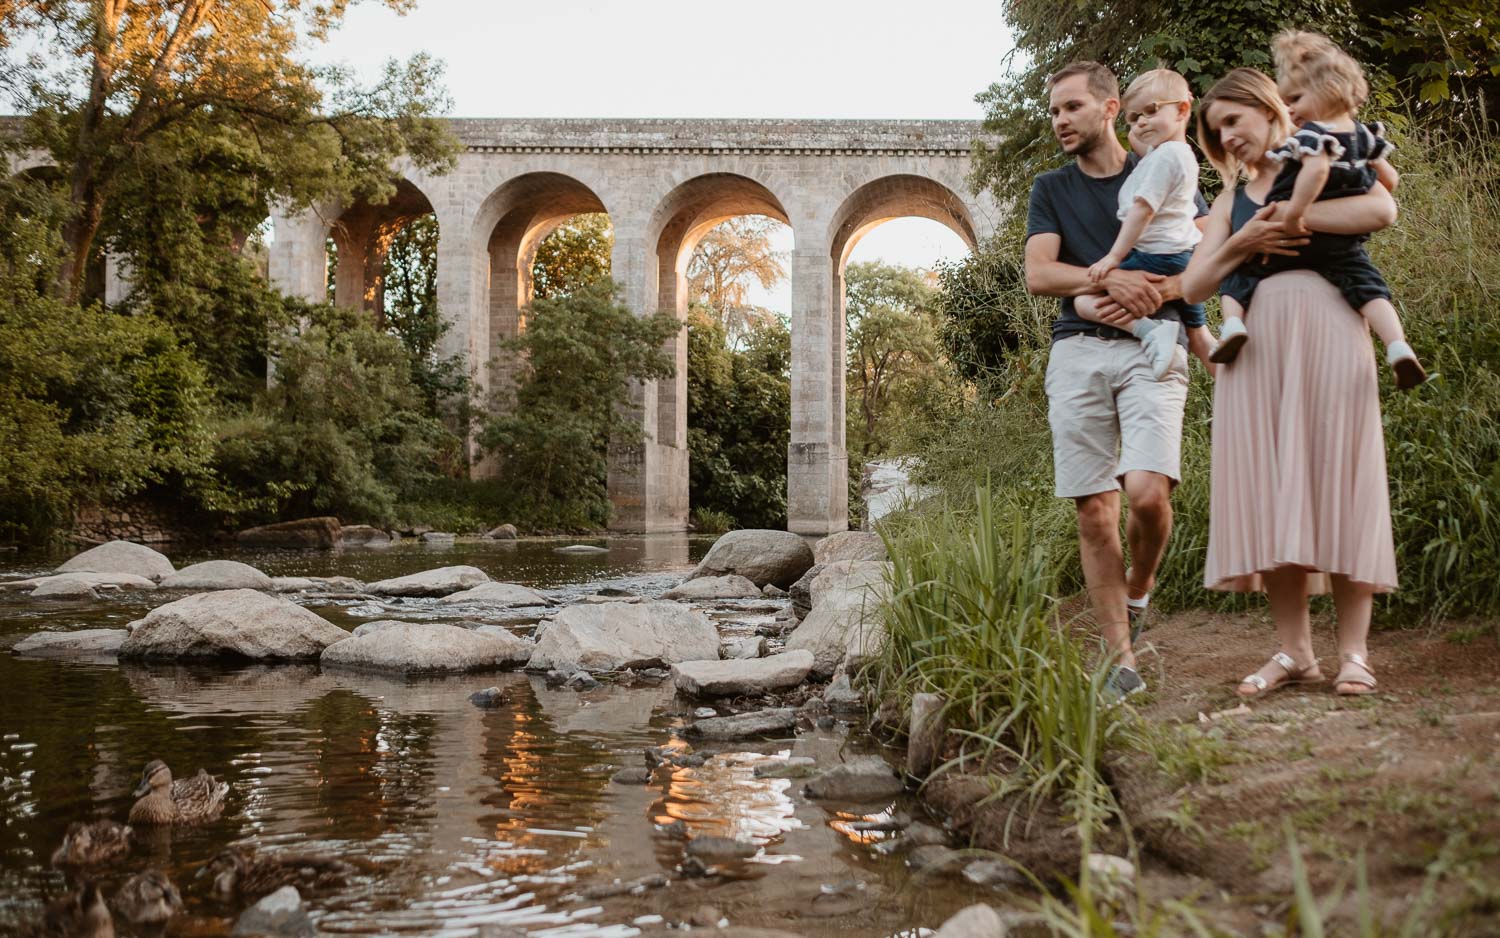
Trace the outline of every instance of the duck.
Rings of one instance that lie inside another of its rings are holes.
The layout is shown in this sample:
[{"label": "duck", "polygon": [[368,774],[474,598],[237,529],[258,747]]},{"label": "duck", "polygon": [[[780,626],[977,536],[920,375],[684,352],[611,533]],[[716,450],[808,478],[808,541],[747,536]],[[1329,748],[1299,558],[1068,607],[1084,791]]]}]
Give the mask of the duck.
[{"label": "duck", "polygon": [[174,781],[171,771],[164,761],[156,758],[145,766],[140,784],[133,793],[138,799],[129,812],[128,821],[133,824],[192,824],[210,821],[218,817],[229,789],[228,783],[219,781],[202,769],[194,777]]},{"label": "duck", "polygon": [[165,873],[157,870],[147,870],[133,876],[125,882],[112,900],[113,907],[121,916],[134,925],[162,925],[174,916],[182,907],[181,894]]},{"label": "duck", "polygon": [[98,886],[86,881],[77,888],[49,904],[40,923],[31,930],[33,938],[115,938],[113,919]]},{"label": "duck", "polygon": [[215,897],[225,902],[233,900],[255,901],[287,885],[294,885],[305,892],[342,887],[355,868],[345,861],[332,857],[289,853],[258,855],[248,848],[232,847],[219,852],[199,873],[213,874],[212,890]]},{"label": "duck", "polygon": [[73,822],[68,826],[62,843],[51,856],[51,862],[54,867],[73,867],[92,866],[109,862],[129,854],[133,845],[134,831],[127,825],[105,819],[88,822]]}]

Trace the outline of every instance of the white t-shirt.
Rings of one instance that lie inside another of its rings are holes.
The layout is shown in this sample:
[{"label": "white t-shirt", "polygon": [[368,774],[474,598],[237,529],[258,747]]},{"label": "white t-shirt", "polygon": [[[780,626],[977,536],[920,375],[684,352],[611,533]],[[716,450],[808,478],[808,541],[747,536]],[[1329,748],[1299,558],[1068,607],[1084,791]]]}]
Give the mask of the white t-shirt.
[{"label": "white t-shirt", "polygon": [[1172,254],[1190,250],[1201,240],[1202,234],[1194,223],[1198,211],[1194,198],[1197,191],[1198,165],[1190,147],[1183,141],[1169,141],[1150,150],[1125,180],[1119,191],[1117,217],[1122,221],[1137,198],[1151,206],[1155,213],[1135,245],[1135,250],[1151,254]]}]

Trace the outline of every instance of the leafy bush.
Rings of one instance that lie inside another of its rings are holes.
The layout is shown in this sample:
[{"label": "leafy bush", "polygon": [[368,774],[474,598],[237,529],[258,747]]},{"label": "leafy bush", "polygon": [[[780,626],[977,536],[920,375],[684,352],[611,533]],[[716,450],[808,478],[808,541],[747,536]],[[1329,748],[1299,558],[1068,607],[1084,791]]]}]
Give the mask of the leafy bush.
[{"label": "leafy bush", "polygon": [[220,499],[205,506],[247,520],[289,515],[335,514],[345,520],[388,523],[396,518],[399,499],[439,476],[442,465],[454,463],[461,440],[421,408],[421,393],[412,380],[408,353],[397,338],[374,330],[361,315],[327,308],[311,308],[311,323],[275,341],[276,381],[258,396],[249,412],[228,416],[219,426],[220,439],[215,459]]},{"label": "leafy bush", "polygon": [[671,377],[674,363],[662,350],[663,343],[682,327],[669,313],[639,318],[619,302],[614,282],[603,278],[584,285],[567,294],[533,301],[527,331],[505,347],[525,359],[524,370],[515,388],[498,388],[494,408],[481,433],[481,445],[501,463],[501,472],[520,501],[548,507],[552,528],[597,528],[608,524],[611,508],[606,492],[607,450],[611,441],[627,443],[642,438],[641,424],[625,413],[632,381]]}]

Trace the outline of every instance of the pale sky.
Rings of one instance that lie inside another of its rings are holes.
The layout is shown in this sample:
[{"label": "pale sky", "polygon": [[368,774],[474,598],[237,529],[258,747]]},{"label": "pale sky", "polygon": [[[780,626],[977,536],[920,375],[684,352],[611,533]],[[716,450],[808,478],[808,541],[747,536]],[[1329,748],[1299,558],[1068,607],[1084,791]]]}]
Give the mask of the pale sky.
[{"label": "pale sky", "polygon": [[[352,7],[342,28],[312,54],[315,62],[344,64],[370,80],[386,60],[425,51],[443,61],[455,117],[909,118],[977,120],[983,115],[973,96],[1000,77],[1011,44],[997,3],[951,0],[771,0],[742,5],[680,0],[553,0],[543,3],[418,0],[417,10],[401,18],[376,2]],[[925,267],[966,253],[961,239],[936,221],[897,219],[875,229],[858,244],[851,258]],[[782,312],[790,308],[786,285],[754,300]],[[789,230],[781,247],[791,248]]]}]

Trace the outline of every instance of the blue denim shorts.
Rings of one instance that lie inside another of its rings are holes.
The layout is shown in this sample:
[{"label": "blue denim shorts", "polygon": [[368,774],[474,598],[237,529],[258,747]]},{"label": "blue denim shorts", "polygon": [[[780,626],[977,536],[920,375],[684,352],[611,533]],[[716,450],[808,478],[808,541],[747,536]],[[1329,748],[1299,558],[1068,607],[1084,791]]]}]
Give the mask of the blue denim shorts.
[{"label": "blue denim shorts", "polygon": [[[1119,266],[1122,270],[1135,270],[1167,276],[1181,274],[1186,268],[1193,254],[1191,250],[1170,254],[1158,254],[1146,253],[1133,249]],[[1182,312],[1181,321],[1184,327],[1199,327],[1207,324],[1203,304],[1184,304],[1179,304]]]}]

